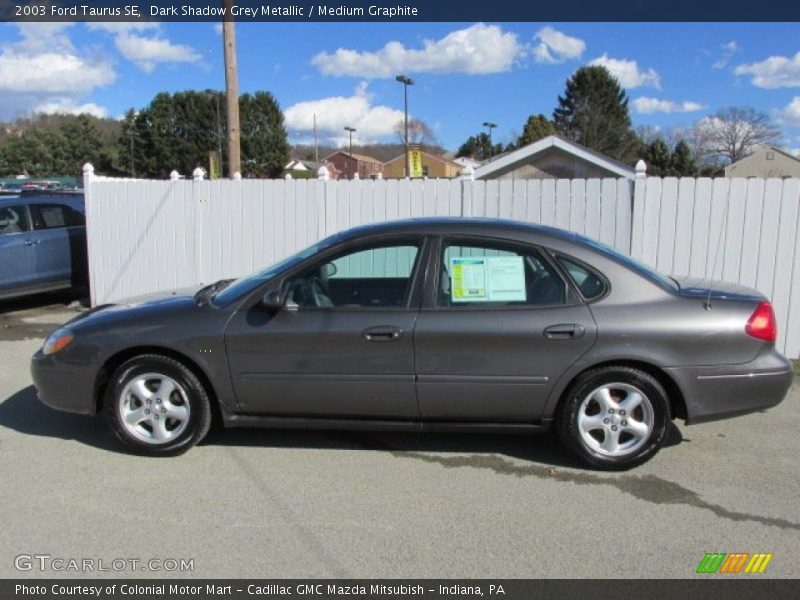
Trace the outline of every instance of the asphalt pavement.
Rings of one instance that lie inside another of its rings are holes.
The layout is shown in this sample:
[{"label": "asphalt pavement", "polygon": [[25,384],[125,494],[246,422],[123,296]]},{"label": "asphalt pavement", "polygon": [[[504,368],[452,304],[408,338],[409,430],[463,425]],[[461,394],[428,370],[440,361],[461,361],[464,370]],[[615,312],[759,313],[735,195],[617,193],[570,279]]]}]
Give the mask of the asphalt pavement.
[{"label": "asphalt pavement", "polygon": [[[578,577],[691,578],[706,552],[764,552],[774,554],[763,577],[800,577],[800,405],[800,384],[776,409],[730,420],[688,427],[679,421],[667,446],[651,462],[626,473],[607,474],[584,469],[569,459],[551,436],[361,433],[214,429],[206,441],[179,458],[144,458],[126,453],[99,419],[51,411],[37,400],[29,372],[29,359],[47,334],[81,308],[47,298],[0,305],[0,577],[115,576],[138,577],[462,577],[479,578]],[[67,568],[70,560],[93,561],[95,572],[51,571],[54,558]],[[169,570],[173,561],[191,561],[192,571]],[[158,574],[141,567],[153,558]]]}]

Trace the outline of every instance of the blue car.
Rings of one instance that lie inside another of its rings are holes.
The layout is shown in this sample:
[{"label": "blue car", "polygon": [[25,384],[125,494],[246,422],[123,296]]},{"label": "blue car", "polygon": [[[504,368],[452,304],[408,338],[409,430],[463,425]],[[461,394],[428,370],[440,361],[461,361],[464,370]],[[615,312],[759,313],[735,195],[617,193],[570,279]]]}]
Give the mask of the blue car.
[{"label": "blue car", "polygon": [[87,255],[84,200],[81,195],[24,195],[19,197],[0,198],[0,300],[44,292],[83,287],[88,284],[88,262]]}]

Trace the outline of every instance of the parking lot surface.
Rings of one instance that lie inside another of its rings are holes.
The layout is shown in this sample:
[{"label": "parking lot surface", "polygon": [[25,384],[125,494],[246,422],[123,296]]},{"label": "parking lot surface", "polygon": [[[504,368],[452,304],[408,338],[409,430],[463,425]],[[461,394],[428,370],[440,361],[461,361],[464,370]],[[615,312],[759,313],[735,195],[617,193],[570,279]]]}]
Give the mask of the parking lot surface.
[{"label": "parking lot surface", "polygon": [[[726,421],[688,427],[679,422],[670,442],[653,461],[629,472],[612,474],[584,470],[564,454],[551,436],[363,433],[215,429],[203,444],[177,458],[145,458],[127,454],[99,419],[51,411],[37,400],[29,372],[29,359],[48,333],[80,309],[45,299],[0,306],[0,577],[127,576],[259,577],[515,577],[692,577],[705,552],[768,552],[774,555],[763,577],[800,577],[800,481],[797,461],[800,454],[800,388],[796,381],[788,398],[776,409]],[[193,572],[154,572],[125,567],[121,572],[18,571],[14,557],[36,554],[69,560],[193,560]]]}]

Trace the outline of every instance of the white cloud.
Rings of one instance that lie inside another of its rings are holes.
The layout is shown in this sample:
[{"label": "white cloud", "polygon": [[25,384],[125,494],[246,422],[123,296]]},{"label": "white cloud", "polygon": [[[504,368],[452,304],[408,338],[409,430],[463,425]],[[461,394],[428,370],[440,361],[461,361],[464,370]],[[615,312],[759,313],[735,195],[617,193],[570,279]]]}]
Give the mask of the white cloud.
[{"label": "white cloud", "polygon": [[216,23],[213,25],[213,29],[216,34],[222,36],[223,34],[223,27],[222,23]]},{"label": "white cloud", "polygon": [[404,118],[404,112],[385,106],[372,104],[372,98],[368,92],[366,83],[361,82],[352,96],[339,96],[310,101],[300,102],[289,107],[285,111],[286,128],[299,132],[312,132],[314,125],[314,115],[316,115],[317,128],[323,138],[340,146],[344,145],[349,139],[344,129],[346,125],[357,129],[354,138],[359,144],[378,141],[392,135],[395,125]]},{"label": "white cloud", "polygon": [[4,49],[21,54],[34,54],[44,52],[74,53],[75,49],[68,35],[68,30],[73,27],[75,23],[51,22],[25,22],[16,24],[17,28],[22,39],[17,42],[6,45]]},{"label": "white cloud", "polygon": [[690,101],[676,102],[674,101],[643,96],[633,100],[632,104],[636,112],[643,114],[662,113],[685,113],[698,111],[708,107],[697,102]]},{"label": "white cloud", "polygon": [[739,49],[737,42],[734,40],[722,45],[721,46],[721,57],[711,65],[713,69],[722,69],[726,67],[732,57]]},{"label": "white cloud", "polygon": [[93,103],[76,104],[74,101],[68,98],[58,98],[35,107],[32,112],[36,113],[53,114],[71,114],[75,115],[82,114],[88,114],[100,118],[107,117],[108,113],[106,108]]},{"label": "white cloud", "polygon": [[[80,106],[82,98],[96,89],[113,83],[116,77],[112,64],[93,50],[90,54],[75,47],[69,36],[70,31],[75,25],[71,23],[37,23],[16,23],[19,39],[2,45],[0,52],[0,91],[3,101],[0,105],[0,117],[9,118],[27,114],[40,107],[51,109],[58,105],[67,108]],[[101,107],[85,104],[86,109],[97,112]]]},{"label": "white cloud", "polygon": [[152,21],[142,21],[140,22],[88,22],[84,25],[90,30],[103,31],[114,34],[125,33],[133,31],[160,30],[160,23]]},{"label": "white cloud", "polygon": [[738,65],[734,71],[736,75],[750,75],[752,84],[759,88],[772,89],[784,87],[800,87],[800,51],[792,57],[772,56],[760,62]]},{"label": "white cloud", "polygon": [[147,73],[152,72],[158,64],[191,63],[198,63],[201,59],[201,55],[188,45],[176,44],[163,37],[144,37],[124,30],[116,36],[115,45],[125,58],[132,61],[139,68]]},{"label": "white cloud", "polygon": [[645,86],[653,87],[660,90],[660,75],[652,68],[645,70],[641,70],[636,60],[620,59],[611,58],[605,52],[603,55],[591,61],[589,65],[597,65],[605,67],[619,82],[624,88],[635,88]]},{"label": "white cloud", "polygon": [[785,108],[776,111],[776,120],[780,122],[781,124],[793,127],[800,127],[800,96],[795,96],[791,102]]},{"label": "white cloud", "polygon": [[536,62],[550,64],[555,64],[564,62],[567,60],[580,58],[585,50],[586,46],[585,42],[579,38],[569,36],[548,26],[543,28],[538,31],[535,37],[540,42],[533,50],[533,55]]},{"label": "white cloud", "polygon": [[311,62],[325,75],[371,78],[389,78],[401,73],[452,73],[485,74],[502,72],[510,70],[514,62],[525,50],[514,33],[504,31],[498,26],[479,23],[467,28],[455,31],[438,40],[424,40],[422,49],[411,49],[396,41],[392,41],[376,52],[363,52],[341,48],[332,53],[322,52],[313,57]]},{"label": "white cloud", "polygon": [[49,93],[77,95],[91,92],[94,88],[110,84],[115,80],[115,73],[109,63],[91,63],[77,55],[50,52],[32,55],[6,51],[0,55],[0,91],[30,93]]}]

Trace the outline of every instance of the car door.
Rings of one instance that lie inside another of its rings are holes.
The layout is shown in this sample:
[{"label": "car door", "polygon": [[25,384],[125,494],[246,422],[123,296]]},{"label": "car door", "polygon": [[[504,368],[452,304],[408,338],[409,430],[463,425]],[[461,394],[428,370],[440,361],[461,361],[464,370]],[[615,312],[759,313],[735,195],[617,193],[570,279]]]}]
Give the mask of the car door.
[{"label": "car door", "polygon": [[72,279],[72,258],[73,252],[70,244],[71,208],[60,203],[35,203],[30,206],[33,220],[36,254],[36,270],[42,283],[54,287],[68,286]]},{"label": "car door", "polygon": [[22,204],[0,206],[0,297],[13,295],[18,292],[35,286],[37,282],[37,274],[35,270],[35,243],[30,230],[30,218],[27,206]]},{"label": "car door", "polygon": [[596,339],[596,327],[589,309],[576,295],[545,251],[534,246],[491,239],[444,238],[435,250],[430,292],[415,326],[415,362],[421,418],[427,420],[505,422],[532,422],[540,417],[549,393],[563,371],[591,347]]},{"label": "car door", "polygon": [[401,239],[379,239],[328,251],[323,258],[312,259],[297,271],[278,282],[286,299],[284,309],[270,313],[258,304],[241,309],[233,316],[226,330],[226,344],[231,374],[240,406],[244,413],[280,416],[405,419],[417,419],[419,415],[415,394],[413,332],[419,309],[419,285],[416,265],[421,262],[424,246],[422,237],[405,237]]}]

